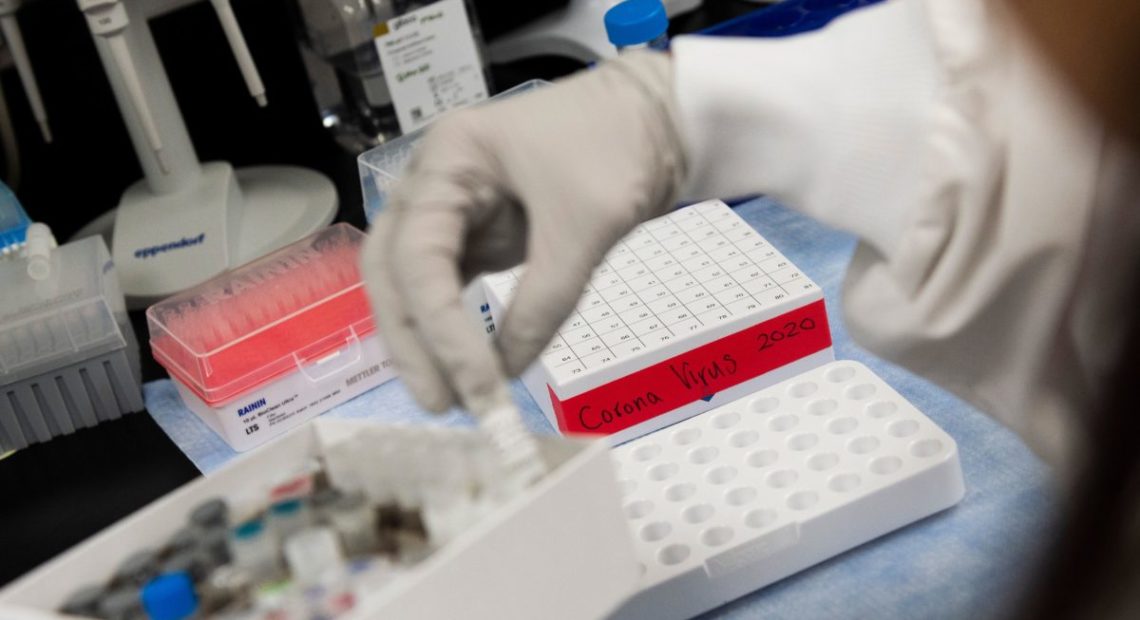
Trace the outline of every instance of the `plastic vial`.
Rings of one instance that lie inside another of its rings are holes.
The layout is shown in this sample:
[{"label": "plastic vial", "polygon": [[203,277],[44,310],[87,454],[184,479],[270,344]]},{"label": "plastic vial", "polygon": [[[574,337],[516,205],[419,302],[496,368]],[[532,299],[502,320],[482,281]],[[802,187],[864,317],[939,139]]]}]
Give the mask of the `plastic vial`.
[{"label": "plastic vial", "polygon": [[228,540],[229,536],[229,532],[228,528],[220,527],[215,527],[203,532],[200,540],[199,547],[207,556],[211,567],[216,567],[228,563],[231,559]]},{"label": "plastic vial", "polygon": [[184,620],[195,617],[198,609],[198,601],[191,578],[185,573],[177,572],[162,575],[152,580],[144,586],[141,592],[142,605],[150,620]]},{"label": "plastic vial", "polygon": [[314,515],[314,521],[318,523],[329,523],[329,514],[344,495],[340,490],[332,487],[325,487],[313,493],[310,499],[310,507]]},{"label": "plastic vial", "polygon": [[232,612],[237,615],[253,607],[253,589],[252,577],[245,569],[232,565],[225,565],[214,570],[200,586],[201,606],[205,615],[212,616],[225,612]]},{"label": "plastic vial", "polygon": [[189,525],[175,532],[168,541],[166,547],[169,552],[174,554],[200,546],[205,532],[202,529],[192,525]]},{"label": "plastic vial", "polygon": [[178,552],[168,557],[161,566],[162,573],[170,573],[183,572],[189,575],[195,583],[201,582],[216,567],[210,554],[204,549],[195,547]]},{"label": "plastic vial", "polygon": [[254,519],[233,527],[229,537],[229,549],[234,565],[248,572],[251,578],[256,582],[271,580],[279,573],[278,552],[274,537],[268,533],[262,520]]},{"label": "plastic vial", "polygon": [[293,534],[311,526],[312,522],[311,512],[308,507],[301,499],[291,498],[277,502],[270,507],[268,514],[268,519],[271,528],[278,539],[283,541]]},{"label": "plastic vial", "polygon": [[104,587],[97,585],[89,585],[73,592],[59,610],[63,613],[69,615],[90,617],[98,615],[99,603],[104,594]]},{"label": "plastic vial", "polygon": [[351,558],[373,552],[379,547],[376,514],[360,492],[341,496],[326,512],[330,524],[339,536],[344,546],[345,553]]},{"label": "plastic vial", "polygon": [[190,518],[190,522],[194,525],[207,529],[214,527],[224,527],[226,524],[228,509],[226,502],[219,498],[214,498],[206,501],[198,505],[191,513]]},{"label": "plastic vial", "polygon": [[115,581],[122,584],[128,584],[139,588],[158,574],[158,554],[151,550],[146,549],[130,555],[119,567],[114,576]]},{"label": "plastic vial", "polygon": [[621,52],[645,48],[660,50],[666,50],[669,44],[667,33],[669,22],[665,8],[661,0],[625,0],[609,9],[605,14],[604,19],[608,40]]},{"label": "plastic vial", "polygon": [[335,534],[331,529],[322,527],[306,529],[293,535],[285,543],[285,556],[291,573],[295,581],[303,585],[316,585],[322,582],[326,574],[336,570],[344,570],[344,559]]},{"label": "plastic vial", "polygon": [[98,605],[98,616],[104,620],[140,620],[146,617],[141,604],[139,588],[127,586],[107,593],[100,601]]}]

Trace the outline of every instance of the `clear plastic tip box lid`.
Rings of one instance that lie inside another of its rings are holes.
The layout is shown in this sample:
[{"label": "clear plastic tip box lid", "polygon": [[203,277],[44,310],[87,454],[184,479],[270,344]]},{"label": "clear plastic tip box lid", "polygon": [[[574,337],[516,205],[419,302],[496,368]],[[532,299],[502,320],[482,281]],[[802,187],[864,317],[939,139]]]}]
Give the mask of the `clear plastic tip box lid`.
[{"label": "clear plastic tip box lid", "polygon": [[147,311],[150,345],[155,358],[170,374],[211,405],[220,404],[283,375],[316,362],[374,331],[374,324],[357,265],[359,250],[365,234],[348,224],[337,224],[216,278],[151,306]]},{"label": "clear plastic tip box lid", "polygon": [[107,248],[100,237],[90,237],[55,248],[50,253],[50,276],[44,280],[33,280],[27,273],[27,261],[18,258],[0,261],[0,363],[0,385],[6,385],[127,346],[123,331],[127,323],[125,305]]},{"label": "clear plastic tip box lid", "polygon": [[[381,209],[386,206],[389,193],[396,180],[400,177],[410,158],[415,144],[421,139],[428,128],[423,128],[395,139],[365,152],[358,157],[358,168],[361,180],[364,201],[363,205],[366,219],[370,222]],[[492,97],[490,102],[525,93],[550,84],[548,81],[533,79],[515,86]]]}]

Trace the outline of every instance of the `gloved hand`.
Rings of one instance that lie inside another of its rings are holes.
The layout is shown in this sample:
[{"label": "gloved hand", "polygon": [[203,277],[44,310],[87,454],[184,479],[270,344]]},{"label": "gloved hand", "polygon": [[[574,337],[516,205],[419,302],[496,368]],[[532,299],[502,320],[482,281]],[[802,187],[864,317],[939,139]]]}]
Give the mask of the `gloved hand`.
[{"label": "gloved hand", "polygon": [[[666,212],[672,206],[685,173],[685,157],[676,118],[671,61],[666,54],[645,52],[627,55],[538,91],[447,115],[429,129],[391,195],[390,205],[374,222],[362,255],[362,269],[380,331],[410,391],[423,407],[440,412],[457,401],[477,415],[510,402],[505,376],[519,374],[542,350],[575,306],[592,272],[610,247],[640,222]],[[480,273],[508,269],[525,260],[528,266],[505,317],[497,317],[498,341],[493,346],[473,324],[461,304],[461,286]]]}]

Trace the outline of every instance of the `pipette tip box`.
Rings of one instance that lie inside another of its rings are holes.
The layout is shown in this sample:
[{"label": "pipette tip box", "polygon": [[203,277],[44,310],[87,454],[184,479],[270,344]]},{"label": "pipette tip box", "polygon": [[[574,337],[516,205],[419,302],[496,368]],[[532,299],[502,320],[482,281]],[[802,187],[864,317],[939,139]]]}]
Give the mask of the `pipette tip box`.
[{"label": "pipette tip box", "polygon": [[[649,433],[833,360],[829,326],[821,290],[723,202],[714,200],[686,207],[642,225],[616,245],[595,272],[579,304],[540,357],[523,375],[523,382],[552,424],[563,433],[604,434],[615,444]],[[491,312],[497,323],[507,316],[509,303],[526,270],[522,268],[483,277]]]},{"label": "pipette tip box", "polygon": [[0,279],[4,292],[0,297],[0,451],[18,449],[142,409],[138,344],[127,316],[124,300],[107,247],[100,237],[88,237],[51,250],[49,277],[35,281],[28,274],[26,261],[16,258],[0,261]]},{"label": "pipette tip box", "polygon": [[169,373],[184,403],[235,450],[246,451],[394,377],[395,371],[378,335],[358,268],[359,249],[365,234],[348,224],[337,224],[147,308],[151,352]]},{"label": "pipette tip box", "polygon": [[960,502],[965,489],[955,441],[863,365],[840,360],[619,447],[613,451],[630,532],[636,546],[641,577],[638,591],[614,617],[621,620],[690,618]]}]

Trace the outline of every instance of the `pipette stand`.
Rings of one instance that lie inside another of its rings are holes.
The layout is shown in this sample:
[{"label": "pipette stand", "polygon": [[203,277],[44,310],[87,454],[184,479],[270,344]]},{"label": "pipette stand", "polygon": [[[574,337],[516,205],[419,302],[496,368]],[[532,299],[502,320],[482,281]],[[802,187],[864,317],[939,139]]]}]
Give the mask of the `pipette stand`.
[{"label": "pipette stand", "polygon": [[[139,4],[125,3],[132,18],[124,34],[162,140],[161,163],[152,150],[104,37],[93,38],[145,176],[126,189],[116,210],[93,221],[76,235],[102,234],[109,244],[129,307],[138,309],[303,237],[332,222],[339,202],[332,181],[316,171],[293,166],[258,166],[235,170],[227,161],[199,163],[149,29],[146,15],[139,15]],[[176,8],[159,2],[159,12]]]},{"label": "pipette stand", "polygon": [[[529,57],[544,55],[564,56],[585,63],[591,63],[617,56],[616,49],[606,36],[603,14],[619,0],[572,0],[565,8],[555,11],[498,38],[489,47],[490,60],[495,63],[506,63]],[[671,17],[693,10],[700,6],[702,0],[663,0],[667,13]]]}]

